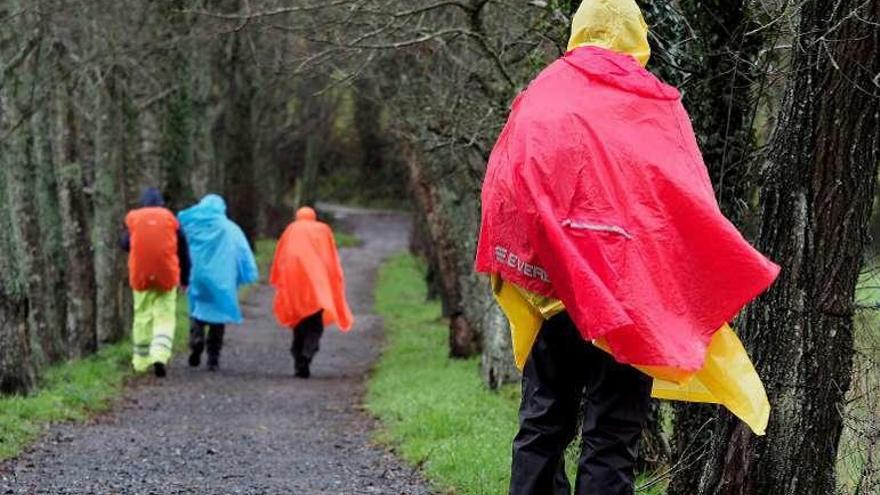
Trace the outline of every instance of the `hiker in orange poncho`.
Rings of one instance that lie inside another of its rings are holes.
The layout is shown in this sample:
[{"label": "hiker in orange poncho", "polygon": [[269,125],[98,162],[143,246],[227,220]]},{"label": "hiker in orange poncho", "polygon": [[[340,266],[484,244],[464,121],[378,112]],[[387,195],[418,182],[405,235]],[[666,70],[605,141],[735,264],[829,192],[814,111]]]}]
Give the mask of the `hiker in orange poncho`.
[{"label": "hiker in orange poncho", "polygon": [[278,322],[282,325],[293,330],[293,342],[291,350],[294,359],[295,377],[306,378],[310,377],[310,364],[318,350],[324,326],[335,323],[343,332],[352,328],[353,318],[345,297],[344,276],[332,230],[327,224],[318,221],[314,209],[307,207],[297,210],[296,221],[289,225],[279,240],[271,270],[270,283],[276,290],[274,313]]}]

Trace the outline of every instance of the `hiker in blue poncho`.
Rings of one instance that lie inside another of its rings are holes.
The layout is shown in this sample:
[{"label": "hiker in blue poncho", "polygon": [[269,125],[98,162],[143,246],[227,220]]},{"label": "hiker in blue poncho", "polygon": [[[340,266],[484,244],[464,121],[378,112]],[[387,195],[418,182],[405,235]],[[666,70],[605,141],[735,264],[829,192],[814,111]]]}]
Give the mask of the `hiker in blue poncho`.
[{"label": "hiker in blue poncho", "polygon": [[[198,204],[179,213],[178,218],[188,241],[192,266],[188,292],[189,308],[191,319],[189,365],[195,367],[200,365],[202,352],[207,349],[207,365],[210,372],[218,369],[226,323],[242,323],[242,316],[238,301],[238,287],[258,281],[258,269],[248,241],[239,226],[227,218],[225,201],[218,195],[208,194]],[[205,332],[206,325],[208,329],[207,338]]]}]

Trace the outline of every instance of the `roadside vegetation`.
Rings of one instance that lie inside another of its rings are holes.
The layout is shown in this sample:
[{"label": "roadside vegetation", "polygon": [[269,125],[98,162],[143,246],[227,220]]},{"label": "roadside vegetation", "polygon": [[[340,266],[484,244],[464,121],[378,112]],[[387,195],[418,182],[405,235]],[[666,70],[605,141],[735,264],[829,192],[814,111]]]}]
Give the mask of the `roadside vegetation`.
[{"label": "roadside vegetation", "polygon": [[[17,456],[41,435],[50,424],[68,421],[83,422],[97,414],[107,411],[122,392],[126,383],[135,378],[131,365],[131,341],[127,338],[123,341],[105,347],[93,355],[85,359],[56,364],[47,369],[36,391],[28,396],[14,395],[0,397],[0,461]],[[174,352],[177,353],[186,348],[188,332],[188,310],[185,296],[181,294],[178,298]]]},{"label": "roadside vegetation", "polygon": [[[390,259],[380,270],[376,296],[376,311],[384,318],[386,346],[369,385],[366,403],[367,409],[382,421],[383,426],[378,435],[379,441],[395,449],[406,461],[419,468],[440,493],[448,493],[476,495],[506,493],[511,463],[511,441],[517,430],[518,420],[519,387],[510,384],[493,393],[484,386],[478,373],[479,359],[452,360],[448,358],[448,326],[440,317],[440,302],[426,301],[423,265],[414,256],[403,254]],[[573,448],[567,453],[570,478],[575,473],[577,449]],[[639,494],[658,495],[663,494],[662,486],[656,485],[649,490],[639,490]]]}]

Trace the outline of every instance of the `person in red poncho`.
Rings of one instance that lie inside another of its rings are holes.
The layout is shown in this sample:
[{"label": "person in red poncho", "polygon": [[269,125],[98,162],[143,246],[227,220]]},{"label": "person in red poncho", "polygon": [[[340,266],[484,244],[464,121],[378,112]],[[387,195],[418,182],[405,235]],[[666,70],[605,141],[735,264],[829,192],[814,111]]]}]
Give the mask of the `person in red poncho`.
[{"label": "person in red poncho", "polygon": [[[652,389],[665,382],[668,398],[724,403],[760,433],[770,409],[762,386],[738,340],[727,325],[744,305],[769,287],[778,274],[778,267],[755,251],[721,213],[679,92],[643,69],[649,57],[646,25],[634,0],[584,0],[575,16],[568,53],[545,69],[513,103],[511,113],[491,155],[482,192],[483,214],[476,260],[477,271],[492,275],[495,294],[512,324],[515,354],[524,367],[519,431],[514,440],[510,494],[570,494],[563,459],[565,448],[574,438],[582,406],[582,449],[574,493],[612,495],[633,493],[635,459]],[[733,355],[744,379],[698,380],[720,376]]]},{"label": "person in red poncho", "polygon": [[334,323],[343,331],[350,330],[354,321],[345,296],[344,276],[332,230],[328,225],[317,220],[316,212],[307,206],[297,210],[295,221],[286,228],[277,245],[269,281],[276,290],[274,313],[278,322],[282,325],[293,330],[293,342],[291,350],[294,360],[295,376],[309,379],[311,362],[318,351],[321,337],[325,326]]}]

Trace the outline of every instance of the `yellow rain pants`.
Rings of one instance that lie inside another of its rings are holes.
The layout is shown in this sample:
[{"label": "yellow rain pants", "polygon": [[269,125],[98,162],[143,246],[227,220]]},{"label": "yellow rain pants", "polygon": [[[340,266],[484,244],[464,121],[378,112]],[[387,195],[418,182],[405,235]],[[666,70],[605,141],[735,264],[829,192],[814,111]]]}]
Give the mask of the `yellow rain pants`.
[{"label": "yellow rain pants", "polygon": [[[734,332],[727,324],[715,333],[709,345],[704,367],[696,373],[689,373],[672,368],[635,366],[641,371],[654,378],[652,396],[659,399],[721,404],[743,421],[758,435],[764,435],[769,418],[770,406],[762,383],[742,344]],[[493,276],[493,291],[496,299],[509,320],[511,326],[513,350],[517,368],[522,369],[544,321],[566,309],[561,301],[536,295]],[[609,351],[601,340],[593,343],[598,347]]]},{"label": "yellow rain pants", "polygon": [[142,372],[146,370],[155,363],[167,364],[171,357],[176,323],[176,306],[177,296],[175,290],[167,291],[147,290],[149,291],[133,291],[134,301],[133,341],[134,351],[132,362],[135,371]]}]

